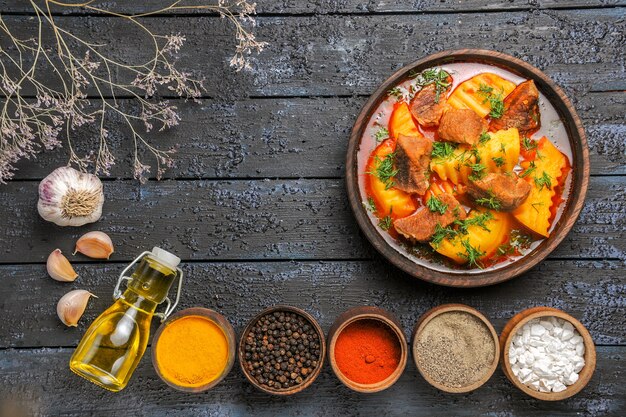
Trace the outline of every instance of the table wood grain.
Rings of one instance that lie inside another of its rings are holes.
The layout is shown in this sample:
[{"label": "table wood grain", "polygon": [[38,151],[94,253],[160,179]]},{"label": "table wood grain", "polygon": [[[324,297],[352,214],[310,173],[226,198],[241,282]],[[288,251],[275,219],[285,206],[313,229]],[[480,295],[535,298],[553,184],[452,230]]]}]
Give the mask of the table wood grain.
[{"label": "table wood grain", "polygon": [[[228,25],[212,13],[163,14],[144,19],[146,25],[163,33],[182,32],[188,39],[180,54],[180,66],[205,76],[208,90],[198,103],[174,99],[183,120],[178,128],[152,134],[155,144],[177,147],[176,164],[161,181],[135,182],[126,161],[132,148],[122,123],[112,118],[110,135],[119,163],[104,181],[106,199],[103,218],[97,223],[76,229],[59,228],[38,218],[36,207],[38,181],[67,160],[67,149],[41,154],[35,162],[21,163],[13,181],[0,186],[0,382],[0,398],[11,398],[29,406],[34,414],[49,416],[174,416],[379,415],[469,416],[626,415],[626,126],[624,119],[626,104],[626,2],[622,0],[432,1],[421,0],[335,1],[258,0],[257,36],[271,45],[253,60],[253,71],[235,74],[227,65],[234,48]],[[461,47],[492,48],[525,60],[549,74],[570,96],[587,130],[591,157],[591,180],[586,204],[572,232],[548,259],[523,276],[497,286],[475,289],[444,288],[414,280],[382,259],[359,232],[346,201],[343,160],[350,128],[369,94],[394,70],[428,53]],[[466,395],[444,394],[427,385],[411,364],[393,388],[368,397],[346,390],[326,366],[316,384],[292,398],[274,398],[253,390],[236,367],[222,384],[201,396],[178,393],[161,382],[145,357],[126,390],[113,395],[70,374],[68,359],[89,323],[111,302],[110,295],[118,274],[135,255],[157,244],[182,256],[187,278],[180,307],[203,306],[221,311],[239,332],[260,309],[276,303],[293,304],[313,314],[326,332],[340,312],[364,303],[389,309],[399,317],[407,336],[421,314],[435,305],[451,302],[469,303],[491,319],[498,332],[517,311],[542,304],[562,309],[584,322],[597,345],[598,366],[590,385],[575,397],[559,403],[543,403],[525,396],[509,383],[500,370],[481,389]],[[78,236],[91,229],[110,233],[117,248],[110,262],[93,261],[79,255],[70,257],[80,277],[75,283],[61,284],[46,277],[45,258],[57,246],[69,255]],[[110,44],[113,52],[120,58],[141,54],[140,42],[118,20],[76,8],[57,15],[58,22],[84,36]],[[77,329],[67,329],[56,319],[55,303],[68,289],[83,288],[96,293]],[[0,0],[0,12],[24,36],[36,27],[26,1]],[[161,0],[94,3],[129,13],[144,12],[165,3]],[[75,133],[85,138],[96,135],[87,128]],[[136,104],[124,98],[119,104],[132,110]],[[78,151],[90,149],[86,141],[79,142]]]}]

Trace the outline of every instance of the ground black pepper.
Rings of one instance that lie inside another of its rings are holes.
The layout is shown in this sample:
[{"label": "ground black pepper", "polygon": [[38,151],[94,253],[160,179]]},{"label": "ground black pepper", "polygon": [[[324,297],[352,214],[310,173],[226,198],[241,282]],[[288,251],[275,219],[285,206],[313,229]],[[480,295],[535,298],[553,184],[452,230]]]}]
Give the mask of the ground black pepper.
[{"label": "ground black pepper", "polygon": [[320,344],[320,338],[315,328],[305,317],[293,312],[278,311],[264,315],[251,327],[249,332],[245,335],[244,354],[246,370],[258,383],[271,390],[278,390],[292,388],[304,382],[319,364],[321,351]]}]

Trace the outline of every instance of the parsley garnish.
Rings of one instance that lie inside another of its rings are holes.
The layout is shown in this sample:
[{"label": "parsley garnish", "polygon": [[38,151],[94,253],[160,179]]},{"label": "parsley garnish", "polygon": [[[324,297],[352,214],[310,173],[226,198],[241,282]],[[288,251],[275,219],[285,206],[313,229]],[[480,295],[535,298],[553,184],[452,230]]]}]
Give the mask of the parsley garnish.
[{"label": "parsley garnish", "polygon": [[390,215],[388,215],[380,219],[378,224],[381,229],[387,231],[391,228],[392,224],[392,219]]},{"label": "parsley garnish", "polygon": [[499,199],[494,195],[491,192],[489,198],[480,198],[475,200],[477,204],[479,204],[495,210],[499,210],[501,207],[501,203]]},{"label": "parsley garnish", "polygon": [[453,238],[458,234],[455,230],[450,227],[442,227],[438,222],[435,227],[435,231],[431,239],[431,242],[435,249],[439,246],[444,239],[449,239]]},{"label": "parsley garnish", "polygon": [[448,207],[448,205],[443,203],[443,202],[436,197],[432,196],[427,200],[426,204],[430,211],[433,212],[437,212],[441,214],[445,213]]},{"label": "parsley garnish", "polygon": [[525,137],[524,137],[521,144],[525,151],[530,151],[537,148],[537,142],[536,142],[529,138]]},{"label": "parsley garnish", "polygon": [[498,93],[494,93],[493,88],[484,84],[480,84],[478,92],[485,97],[483,103],[489,102],[490,106],[490,111],[489,116],[496,119],[502,117],[504,110],[503,95],[504,91],[502,90]]},{"label": "parsley garnish", "polygon": [[482,132],[479,138],[479,142],[482,144],[488,142],[491,138],[491,136],[486,132]]},{"label": "parsley garnish", "polygon": [[470,266],[474,265],[482,270],[482,266],[478,262],[480,257],[484,256],[485,252],[479,250],[479,248],[475,248],[470,244],[469,239],[464,239],[466,240],[462,240],[462,244],[466,251],[466,253],[460,253],[456,254],[464,258],[465,258]]},{"label": "parsley garnish", "polygon": [[399,172],[393,168],[395,157],[395,152],[385,155],[385,158],[381,160],[378,156],[375,157],[376,167],[374,172],[366,172],[371,175],[374,175],[385,184],[385,189],[391,188],[394,184],[393,177]]},{"label": "parsley garnish", "polygon": [[385,139],[389,137],[389,133],[387,129],[387,128],[381,126],[376,132],[374,135],[374,137],[377,143],[378,143]]},{"label": "parsley garnish", "polygon": [[504,165],[505,163],[505,159],[502,157],[492,157],[492,159],[498,168]]},{"label": "parsley garnish", "polygon": [[435,103],[439,102],[441,94],[446,91],[451,84],[449,80],[450,74],[444,70],[439,68],[434,68],[428,69],[420,73],[411,73],[409,76],[416,79],[415,84],[423,88],[430,84],[434,84],[436,92]]},{"label": "parsley garnish", "polygon": [[537,187],[541,190],[545,185],[548,189],[552,187],[551,177],[544,170],[543,173],[540,177],[536,177],[535,176],[534,181]]},{"label": "parsley garnish", "polygon": [[431,158],[448,159],[454,154],[454,152],[456,149],[456,145],[452,144],[448,142],[433,142],[433,146],[431,154]]}]

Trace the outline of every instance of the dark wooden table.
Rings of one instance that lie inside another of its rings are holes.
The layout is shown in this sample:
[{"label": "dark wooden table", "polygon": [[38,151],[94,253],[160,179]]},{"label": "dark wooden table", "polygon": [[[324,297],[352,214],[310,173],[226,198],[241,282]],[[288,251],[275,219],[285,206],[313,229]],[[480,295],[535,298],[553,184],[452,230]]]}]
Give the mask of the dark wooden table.
[{"label": "dark wooden table", "polygon": [[[160,183],[153,179],[142,185],[133,180],[127,162],[130,149],[127,132],[111,127],[116,152],[122,159],[105,183],[106,203],[101,221],[78,229],[57,227],[40,219],[36,210],[38,180],[67,161],[67,149],[41,155],[37,161],[21,165],[14,180],[0,189],[0,395],[22,401],[42,415],[86,416],[293,415],[345,416],[350,415],[624,415],[626,411],[626,132],[625,5],[624,0],[434,1],[408,0],[350,0],[332,1],[258,0],[258,37],[271,43],[265,52],[253,58],[254,71],[236,74],[227,66],[233,47],[230,28],[215,16],[196,14],[155,16],[144,22],[162,33],[183,32],[189,40],[181,52],[181,67],[204,73],[209,91],[200,104],[178,101],[183,123],[178,128],[151,136],[157,144],[179,146],[176,165]],[[343,178],[345,146],[351,126],[368,95],[393,71],[416,58],[441,50],[463,47],[486,48],[510,53],[544,70],[569,94],[585,125],[591,149],[591,180],[586,205],[571,233],[551,256],[532,271],[512,281],[488,288],[461,290],[432,286],[408,277],[379,257],[359,232],[348,206]],[[465,302],[486,314],[499,330],[514,313],[537,304],[558,307],[576,316],[588,327],[597,345],[598,366],[590,385],[576,397],[559,403],[538,403],[515,389],[499,370],[483,388],[466,395],[447,395],[427,385],[410,362],[398,383],[386,392],[365,396],[348,391],[334,376],[327,365],[313,386],[292,398],[273,398],[253,390],[236,367],[218,387],[199,396],[175,392],[158,379],[149,360],[149,349],[126,390],[113,395],[70,374],[67,361],[87,326],[111,301],[112,288],[121,269],[140,252],[157,244],[182,256],[187,277],[180,307],[205,306],[223,312],[239,331],[258,310],[278,302],[300,306],[316,316],[326,331],[339,312],[362,303],[384,307],[399,315],[407,335],[420,315],[432,306],[448,302]],[[92,262],[83,257],[71,257],[81,278],[73,284],[61,284],[47,277],[44,263],[48,254],[57,247],[71,254],[75,240],[84,232],[99,229],[111,234],[117,250],[109,262]],[[110,18],[79,12],[57,18],[65,25],[120,48],[122,54],[132,54],[139,46]],[[66,328],[56,319],[55,303],[67,290],[77,288],[88,289],[101,297],[91,302],[78,328]],[[0,6],[5,18],[27,27],[32,24],[26,1],[2,0]],[[118,9],[133,12],[163,2],[119,2]]]}]

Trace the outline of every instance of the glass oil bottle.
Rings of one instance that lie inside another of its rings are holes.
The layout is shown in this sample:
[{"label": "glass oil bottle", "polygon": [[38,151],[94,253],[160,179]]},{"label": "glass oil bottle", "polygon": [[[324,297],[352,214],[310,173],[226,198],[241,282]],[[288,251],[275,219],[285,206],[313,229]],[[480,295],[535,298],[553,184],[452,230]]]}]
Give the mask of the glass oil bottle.
[{"label": "glass oil bottle", "polygon": [[[103,388],[116,392],[122,390],[127,384],[144,353],[148,342],[152,317],[156,314],[163,321],[175,309],[180,296],[183,273],[179,266],[180,258],[155,246],[152,251],[144,252],[122,271],[114,291],[114,303],[97,318],[90,326],[70,359],[70,368],[73,372]],[[172,305],[167,295],[175,279],[178,279],[177,297]],[[168,304],[164,313],[156,313],[156,307],[164,301]],[[129,281],[124,292],[120,291],[120,284],[125,280]],[[129,278],[125,275],[137,263],[137,267]]]}]

